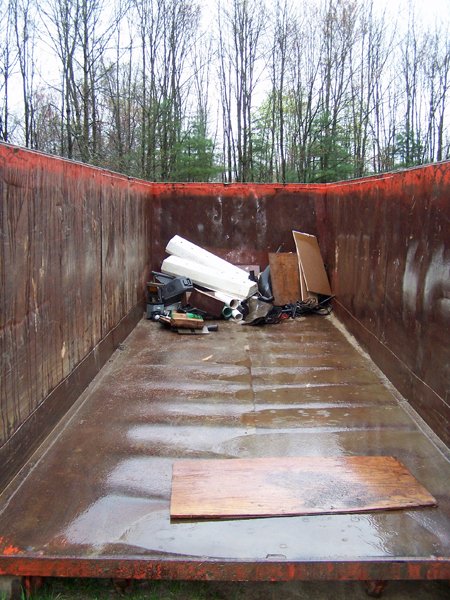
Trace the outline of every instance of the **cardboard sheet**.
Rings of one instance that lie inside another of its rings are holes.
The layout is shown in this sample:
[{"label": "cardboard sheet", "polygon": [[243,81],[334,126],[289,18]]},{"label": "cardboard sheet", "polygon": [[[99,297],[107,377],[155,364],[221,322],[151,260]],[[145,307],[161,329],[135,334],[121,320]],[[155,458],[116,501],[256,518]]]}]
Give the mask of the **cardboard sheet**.
[{"label": "cardboard sheet", "polygon": [[306,301],[311,299],[314,298],[317,300],[317,294],[311,293],[313,292],[308,292],[308,291],[304,274],[302,266],[300,261],[298,258],[298,266],[300,283],[301,295],[301,299],[302,301]]},{"label": "cardboard sheet", "polygon": [[379,456],[353,456],[349,457],[295,457],[240,459],[185,460],[174,463],[170,514],[173,519],[240,518],[361,512],[435,505],[436,501],[417,481],[403,465],[393,457]]},{"label": "cardboard sheet", "polygon": [[[316,236],[300,232],[293,231],[294,240],[296,245],[299,267],[299,272],[303,274],[306,284],[306,288],[308,292],[330,296],[332,295],[331,289],[325,269]],[[307,299],[305,298],[302,293],[302,299]],[[300,274],[300,279],[303,277]]]},{"label": "cardboard sheet", "polygon": [[272,292],[274,297],[274,304],[278,306],[294,303],[301,299],[300,281],[299,277],[298,260],[296,253],[269,253],[269,261]]}]

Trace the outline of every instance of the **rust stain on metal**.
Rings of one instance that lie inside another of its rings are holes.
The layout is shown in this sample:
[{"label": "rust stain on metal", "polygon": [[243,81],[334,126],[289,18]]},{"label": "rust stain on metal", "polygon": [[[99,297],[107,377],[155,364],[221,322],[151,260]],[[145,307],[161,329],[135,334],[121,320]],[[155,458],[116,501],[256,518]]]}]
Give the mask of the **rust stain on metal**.
[{"label": "rust stain on metal", "polygon": [[[2,359],[0,365],[0,406],[1,410],[0,439],[1,455],[0,486],[5,484],[33,448],[33,441],[42,437],[42,420],[34,414],[53,390],[67,379],[100,342],[143,298],[143,285],[150,269],[150,214],[148,200],[148,184],[131,184],[127,178],[79,164],[0,144],[0,229],[2,236],[2,251],[0,255],[1,292],[0,346]],[[7,442],[27,423],[26,443],[21,444],[23,456],[12,455]]]},{"label": "rust stain on metal", "polygon": [[10,545],[5,547],[4,547],[2,551],[3,555],[8,556],[20,554],[20,549],[14,546]]},{"label": "rust stain on metal", "polygon": [[0,555],[8,556],[20,554],[21,552],[20,548],[17,547],[9,543],[5,540],[5,538],[0,536]]},{"label": "rust stain on metal", "polygon": [[326,193],[325,222],[329,235],[323,235],[339,316],[371,354],[381,368],[427,422],[448,445],[450,441],[448,394],[448,383],[450,376],[450,347],[446,340],[450,322],[450,295],[448,231],[450,182],[450,163],[446,162],[346,184],[330,184]]}]

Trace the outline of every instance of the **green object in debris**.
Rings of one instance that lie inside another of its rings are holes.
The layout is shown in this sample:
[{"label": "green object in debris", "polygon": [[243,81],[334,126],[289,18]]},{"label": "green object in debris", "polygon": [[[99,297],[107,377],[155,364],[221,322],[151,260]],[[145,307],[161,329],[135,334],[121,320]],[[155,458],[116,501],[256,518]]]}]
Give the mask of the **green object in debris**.
[{"label": "green object in debris", "polygon": [[188,312],[186,313],[185,313],[188,318],[203,320],[203,319],[200,315],[193,313]]},{"label": "green object in debris", "polygon": [[225,305],[222,310],[222,315],[224,319],[230,319],[232,315],[232,310],[229,306]]},{"label": "green object in debris", "polygon": [[[203,317],[197,314],[189,312],[185,313],[181,313],[186,317],[192,319],[203,320]],[[170,315],[172,318],[175,312],[177,315],[181,314],[177,311],[171,311]]]}]

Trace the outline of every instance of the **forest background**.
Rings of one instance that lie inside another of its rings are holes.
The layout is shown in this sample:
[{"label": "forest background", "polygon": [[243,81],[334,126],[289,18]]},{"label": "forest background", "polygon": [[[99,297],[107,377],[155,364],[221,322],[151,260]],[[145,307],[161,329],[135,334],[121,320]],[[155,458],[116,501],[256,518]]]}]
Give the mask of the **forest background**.
[{"label": "forest background", "polygon": [[417,10],[417,1],[387,2],[380,0],[129,0],[0,0],[0,140],[156,181],[326,182],[351,178],[450,158],[450,121],[448,108],[450,81],[450,0],[441,0],[442,9],[433,17]]}]

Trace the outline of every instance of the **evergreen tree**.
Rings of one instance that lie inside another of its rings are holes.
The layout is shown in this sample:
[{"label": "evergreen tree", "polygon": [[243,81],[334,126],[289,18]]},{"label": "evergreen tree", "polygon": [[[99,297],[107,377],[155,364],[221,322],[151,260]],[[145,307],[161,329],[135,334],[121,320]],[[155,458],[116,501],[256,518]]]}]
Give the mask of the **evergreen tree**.
[{"label": "evergreen tree", "polygon": [[197,119],[181,134],[181,139],[176,148],[176,162],[174,170],[171,176],[171,181],[182,181],[193,182],[210,181],[216,179],[221,172],[221,168],[215,163],[214,146],[213,141],[207,136],[206,127],[201,119]]}]

